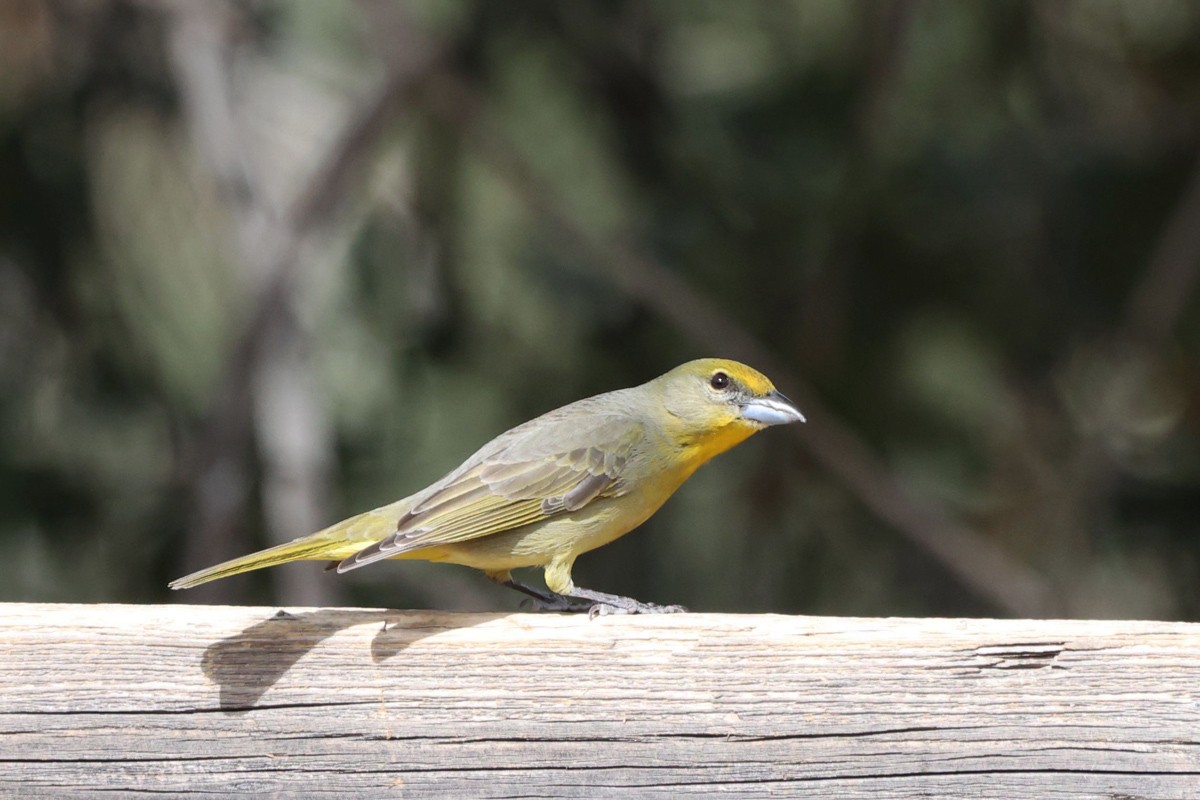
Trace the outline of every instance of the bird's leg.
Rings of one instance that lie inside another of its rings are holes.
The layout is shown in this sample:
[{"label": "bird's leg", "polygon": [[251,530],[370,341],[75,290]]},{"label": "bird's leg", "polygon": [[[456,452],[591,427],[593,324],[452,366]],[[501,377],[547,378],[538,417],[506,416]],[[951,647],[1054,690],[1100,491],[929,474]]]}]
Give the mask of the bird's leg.
[{"label": "bird's leg", "polygon": [[688,611],[685,607],[678,605],[661,605],[641,602],[632,598],[577,587],[573,587],[566,597],[573,599],[582,599],[590,602],[589,615],[593,617],[610,614],[649,614],[682,613]]},{"label": "bird's leg", "polygon": [[641,602],[632,598],[576,587],[569,577],[569,565],[552,564],[547,569],[547,582],[557,586],[561,591],[539,589],[515,580],[509,572],[486,572],[487,576],[493,581],[526,594],[532,599],[532,608],[539,611],[578,613],[587,612],[592,617],[613,614],[654,614],[687,612],[686,608],[679,605],[661,605]]},{"label": "bird's leg", "polygon": [[683,606],[663,606],[655,604],[643,603],[631,598],[576,587],[571,577],[571,571],[574,559],[572,554],[550,561],[545,570],[546,583],[550,590],[577,609],[581,600],[586,605],[578,610],[586,610],[590,617],[612,614],[649,614],[686,612]]},{"label": "bird's leg", "polygon": [[532,599],[532,607],[538,611],[578,613],[586,612],[592,617],[614,614],[654,614],[687,612],[686,608],[680,605],[661,605],[641,602],[632,598],[575,587],[570,594],[565,595],[547,591],[545,592],[510,579],[501,584],[528,594]]},{"label": "bird's leg", "polygon": [[534,610],[556,612],[590,612],[595,603],[585,600],[575,599],[550,591],[544,591],[515,580],[509,572],[495,573],[488,572],[487,576],[495,582],[528,595],[531,600],[526,600],[522,605],[530,605]]},{"label": "bird's leg", "polygon": [[539,611],[576,613],[583,612],[591,612],[597,606],[591,600],[562,595],[548,591],[544,592],[511,579],[502,584],[528,595],[532,599],[524,601],[523,605],[528,604],[535,610]]}]

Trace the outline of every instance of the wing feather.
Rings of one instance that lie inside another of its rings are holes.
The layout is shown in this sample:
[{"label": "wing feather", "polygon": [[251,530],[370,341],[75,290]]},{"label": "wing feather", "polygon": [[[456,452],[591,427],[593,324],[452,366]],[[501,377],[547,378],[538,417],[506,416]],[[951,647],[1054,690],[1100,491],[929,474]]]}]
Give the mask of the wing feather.
[{"label": "wing feather", "polygon": [[459,468],[421,494],[406,514],[398,518],[396,532],[339,563],[339,573],[417,549],[454,544],[506,531],[582,508],[599,497],[618,496],[624,492],[623,470],[644,436],[644,428],[626,415],[593,415],[583,419],[552,413],[494,439]]}]

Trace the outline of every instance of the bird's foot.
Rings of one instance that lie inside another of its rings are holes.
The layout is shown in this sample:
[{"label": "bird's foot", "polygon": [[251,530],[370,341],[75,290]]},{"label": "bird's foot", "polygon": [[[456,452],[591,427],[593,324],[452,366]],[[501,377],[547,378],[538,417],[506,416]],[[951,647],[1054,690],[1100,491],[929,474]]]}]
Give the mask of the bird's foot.
[{"label": "bird's foot", "polygon": [[686,613],[687,609],[680,605],[663,605],[641,602],[631,598],[576,587],[568,596],[528,586],[506,577],[501,581],[504,585],[526,594],[530,597],[522,602],[521,607],[541,612],[576,613],[587,613],[592,618],[609,615]]},{"label": "bird's foot", "polygon": [[501,581],[503,585],[521,592],[529,596],[520,604],[520,608],[541,612],[558,612],[573,613],[590,612],[591,606],[595,604],[590,601],[582,600],[529,586],[514,580],[510,577]]},{"label": "bird's foot", "polygon": [[588,613],[591,618],[608,615],[619,614],[659,614],[684,613],[688,610],[680,605],[662,605],[642,602],[632,598],[584,589],[576,588],[569,597],[576,599],[581,599],[589,602]]},{"label": "bird's foot", "polygon": [[541,612],[576,613],[587,613],[590,618],[612,615],[685,613],[687,609],[680,605],[663,605],[639,602],[630,598],[619,598],[622,602],[618,604],[568,596],[558,595],[552,598],[542,599],[529,598],[522,602],[521,607]]},{"label": "bird's foot", "polygon": [[616,606],[605,603],[593,603],[588,610],[590,619],[598,616],[635,614],[662,614],[685,613],[689,610],[681,605],[664,605],[636,602],[633,606]]},{"label": "bird's foot", "polygon": [[586,612],[592,614],[592,609],[596,604],[591,601],[583,600],[556,594],[548,594],[542,597],[531,597],[521,602],[521,608],[541,612],[576,613]]}]

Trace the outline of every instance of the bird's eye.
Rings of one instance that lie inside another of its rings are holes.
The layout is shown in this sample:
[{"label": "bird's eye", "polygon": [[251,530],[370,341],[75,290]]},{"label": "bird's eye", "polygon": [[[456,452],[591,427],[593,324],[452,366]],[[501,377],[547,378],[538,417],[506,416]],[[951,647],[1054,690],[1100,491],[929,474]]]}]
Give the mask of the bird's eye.
[{"label": "bird's eye", "polygon": [[730,383],[730,379],[726,373],[718,371],[711,376],[710,383],[713,389],[721,390],[726,389]]}]

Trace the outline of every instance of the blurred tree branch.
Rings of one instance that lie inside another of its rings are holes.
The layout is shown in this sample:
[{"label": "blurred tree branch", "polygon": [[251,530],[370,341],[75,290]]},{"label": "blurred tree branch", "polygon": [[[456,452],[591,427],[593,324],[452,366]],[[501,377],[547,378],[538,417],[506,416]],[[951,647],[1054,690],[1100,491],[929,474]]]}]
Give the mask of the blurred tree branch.
[{"label": "blurred tree branch", "polygon": [[[244,514],[248,498],[247,475],[240,467],[249,449],[253,415],[263,467],[264,516],[272,541],[284,541],[317,529],[329,520],[325,508],[333,434],[319,402],[303,329],[293,311],[300,275],[312,259],[310,242],[347,195],[356,168],[435,57],[432,49],[404,48],[406,58],[392,62],[381,81],[345,116],[340,130],[316,157],[315,167],[283,210],[271,207],[260,175],[253,174],[242,138],[228,71],[240,18],[234,7],[220,2],[173,7],[171,52],[193,137],[231,206],[240,259],[246,268],[249,310],[230,354],[194,458],[190,478],[197,509],[196,526],[189,533],[186,560],[190,568],[245,548],[245,542],[232,543],[235,520]],[[329,589],[303,573],[281,571],[280,602],[313,605],[333,602]]]},{"label": "blurred tree branch", "polygon": [[[273,313],[252,335],[249,350],[239,342],[228,368],[241,378],[235,387],[223,386],[214,413],[209,417],[193,474],[195,512],[186,547],[189,568],[248,548],[234,533],[246,518],[250,484],[244,462],[248,457],[252,430],[257,436],[262,469],[263,518],[272,540],[282,541],[319,526],[327,487],[330,434],[314,392],[301,338],[305,335],[292,310],[297,283],[282,284],[269,302]],[[242,266],[241,279],[250,297],[259,293],[264,282],[278,281],[282,272],[294,273],[305,257],[298,228],[282,226],[279,211],[270,206],[263,175],[253,170],[232,90],[229,68],[235,57],[233,44],[240,19],[232,7],[216,3],[180,8],[171,18],[169,49],[192,138],[231,211],[227,219],[234,232],[234,257]],[[281,602],[324,606],[333,599],[318,583],[292,580],[293,572],[276,573]],[[218,585],[208,590],[214,596],[236,589]]]}]

